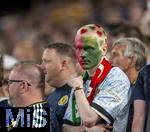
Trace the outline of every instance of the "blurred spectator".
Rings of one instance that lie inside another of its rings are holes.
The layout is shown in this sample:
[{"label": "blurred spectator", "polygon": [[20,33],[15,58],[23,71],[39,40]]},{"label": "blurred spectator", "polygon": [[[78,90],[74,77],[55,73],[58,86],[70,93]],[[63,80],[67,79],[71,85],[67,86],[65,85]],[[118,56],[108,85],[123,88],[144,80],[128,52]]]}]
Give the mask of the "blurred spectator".
[{"label": "blurred spectator", "polygon": [[129,2],[131,2],[129,5],[129,16],[131,24],[138,26],[139,26],[141,18],[143,14],[146,9],[146,5],[145,0],[141,1],[143,0],[134,0]]},{"label": "blurred spectator", "polygon": [[10,71],[18,62],[15,58],[11,56],[6,54],[7,55],[3,55],[2,62],[3,60],[2,71],[3,71],[1,80],[2,84],[2,86],[0,88],[0,107],[7,107],[9,106],[8,95],[9,95],[8,92],[7,85],[7,81],[6,81],[8,78]]},{"label": "blurred spectator", "polygon": [[148,53],[147,60],[147,64],[150,64],[150,37],[146,37],[145,35],[145,43],[147,47]]},{"label": "blurred spectator", "polygon": [[20,61],[26,60],[30,60],[38,62],[40,62],[42,53],[42,47],[38,44],[33,43],[35,42],[29,41],[22,41],[24,42],[20,42],[16,44],[13,50],[13,55]]},{"label": "blurred spectator", "polygon": [[0,32],[3,43],[6,47],[6,52],[10,54],[12,53],[13,47],[17,47],[15,45],[24,41],[31,41],[31,43],[39,43],[35,46],[38,47],[37,45],[42,44],[49,42],[62,42],[73,43],[74,41],[75,31],[82,25],[87,23],[101,23],[110,29],[110,33],[112,32],[112,28],[118,26],[118,24],[124,21],[128,21],[134,25],[138,24],[146,6],[146,0],[140,0],[134,1],[125,0],[121,1],[117,0],[108,1],[104,0],[99,1],[97,0],[93,1],[89,0],[83,1],[85,0],[69,1],[64,0],[60,1],[48,1],[46,0],[42,1],[38,0],[38,2],[36,1],[32,2],[30,9],[25,11],[21,13],[19,12],[12,15],[11,16],[11,12],[7,15],[0,18]]},{"label": "blurred spectator", "polygon": [[[143,15],[140,22],[140,29],[145,38],[145,42],[147,46],[149,51],[148,54],[148,64],[150,64],[150,9],[148,9]],[[150,5],[150,2],[149,3]]]},{"label": "blurred spectator", "polygon": [[[110,52],[111,48],[112,45],[111,44],[112,44],[116,41],[114,40],[125,37],[132,37],[140,39],[142,41],[144,41],[144,37],[140,30],[137,26],[133,26],[135,25],[128,23],[130,22],[122,22],[124,23],[119,23],[115,26],[111,27],[110,35],[110,45],[109,50]],[[109,52],[108,53],[109,56]]]},{"label": "blurred spectator", "polygon": [[150,10],[147,10],[143,15],[143,16],[140,22],[140,27],[142,34],[148,37],[150,37]]},{"label": "blurred spectator", "polygon": [[113,29],[111,33],[112,37],[112,42],[116,40],[115,39],[121,38],[124,37],[132,37],[137,38],[141,40],[145,39],[144,38],[143,35],[140,30],[137,26],[130,24],[132,23],[126,22],[122,22],[124,23],[119,23],[117,27]]},{"label": "blurred spectator", "polygon": [[125,72],[129,79],[131,84],[130,87],[132,91],[132,96],[130,102],[130,106],[128,119],[128,123],[126,132],[142,132],[144,131],[145,115],[145,102],[143,97],[139,96],[135,86],[135,82],[137,78],[139,71],[146,65],[147,59],[147,54],[145,45],[139,39],[133,38],[123,38],[116,40],[113,45],[111,52],[111,60],[113,65],[119,67]]}]

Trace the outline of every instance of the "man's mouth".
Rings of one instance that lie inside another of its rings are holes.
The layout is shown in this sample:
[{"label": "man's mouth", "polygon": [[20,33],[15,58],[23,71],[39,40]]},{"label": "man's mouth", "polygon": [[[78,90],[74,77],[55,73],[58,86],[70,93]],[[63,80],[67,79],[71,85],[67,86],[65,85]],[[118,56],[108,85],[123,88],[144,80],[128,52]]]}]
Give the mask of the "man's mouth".
[{"label": "man's mouth", "polygon": [[44,74],[47,74],[46,70],[44,70]]},{"label": "man's mouth", "polygon": [[82,60],[81,59],[80,64],[85,65],[89,63],[89,61],[87,60]]}]

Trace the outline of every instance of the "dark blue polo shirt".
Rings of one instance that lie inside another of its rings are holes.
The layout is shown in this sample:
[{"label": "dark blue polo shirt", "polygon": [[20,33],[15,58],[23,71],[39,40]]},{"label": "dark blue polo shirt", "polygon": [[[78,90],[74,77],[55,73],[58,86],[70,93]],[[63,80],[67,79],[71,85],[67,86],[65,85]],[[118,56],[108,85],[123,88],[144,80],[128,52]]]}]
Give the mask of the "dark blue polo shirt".
[{"label": "dark blue polo shirt", "polygon": [[63,118],[68,105],[68,101],[70,96],[71,90],[72,88],[67,84],[66,84],[63,86],[58,88],[57,87],[55,91],[50,94],[49,95],[47,99],[49,104],[51,107],[51,108],[56,116],[60,126],[61,128],[63,123]]},{"label": "dark blue polo shirt", "polygon": [[0,107],[9,107],[8,100],[9,99],[4,99],[0,101]]},{"label": "dark blue polo shirt", "polygon": [[138,99],[139,100],[145,100],[145,98],[143,97],[138,89],[136,89],[135,84],[131,84],[130,89],[131,87],[131,91],[132,93],[131,98],[129,103],[130,103],[129,111],[128,120],[127,128],[126,132],[131,132],[132,124],[133,120],[134,106],[134,101]]},{"label": "dark blue polo shirt", "polygon": [[146,103],[150,105],[150,65],[146,65],[140,72],[138,76],[137,81],[135,85],[135,86],[138,91],[141,97],[142,96],[146,101]]},{"label": "dark blue polo shirt", "polygon": [[[140,72],[138,76],[137,82],[136,82],[135,86],[139,92],[142,97],[143,97],[146,102],[147,109],[146,118],[147,117],[146,122],[147,123],[146,126],[146,132],[149,132],[150,128],[150,70],[150,65],[146,65]],[[149,115],[148,117],[147,115]]]}]

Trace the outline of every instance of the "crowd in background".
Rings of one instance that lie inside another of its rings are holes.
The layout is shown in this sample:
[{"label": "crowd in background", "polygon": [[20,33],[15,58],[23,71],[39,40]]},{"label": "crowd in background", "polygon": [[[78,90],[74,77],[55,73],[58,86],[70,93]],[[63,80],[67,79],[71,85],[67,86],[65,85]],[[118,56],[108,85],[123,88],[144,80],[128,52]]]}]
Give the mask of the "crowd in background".
[{"label": "crowd in background", "polygon": [[[150,64],[150,0],[121,0],[111,0],[113,1],[105,0],[93,0],[69,0],[71,1],[66,0],[50,1],[46,0],[42,1],[43,0],[33,1],[33,2],[28,9],[23,12],[19,12],[11,13],[7,14],[0,17],[0,54],[4,56],[4,78],[8,80],[9,73],[11,69],[17,62],[22,61],[34,61],[37,63],[42,65],[46,69],[47,60],[45,59],[49,55],[53,53],[52,51],[47,53],[46,57],[42,57],[42,54],[46,45],[50,43],[67,43],[71,45],[75,44],[75,39],[76,32],[82,25],[89,24],[93,23],[102,25],[106,31],[108,35],[108,51],[107,58],[112,57],[111,54],[115,57],[115,54],[120,50],[114,50],[113,55],[110,51],[114,48],[113,43],[120,38],[129,37],[134,37],[139,39],[145,44],[148,55],[147,64]],[[57,85],[60,80],[65,78],[67,71],[64,71],[64,76],[59,75],[59,79],[54,73],[49,80],[53,80],[54,79]],[[5,88],[6,87],[5,82],[0,90],[0,101],[2,97],[8,97],[8,94]],[[51,85],[50,86],[46,83],[45,95],[47,96],[51,91],[60,86]],[[126,70],[122,69],[127,75],[131,84],[137,79],[130,80],[130,75],[129,77]],[[132,50],[138,54],[141,49],[137,50],[134,46]],[[53,65],[52,65],[50,74],[56,71],[52,69],[53,68],[57,68]],[[57,57],[52,55],[51,57],[57,62]],[[76,71],[82,73],[81,66]],[[135,44],[137,40],[133,39],[132,43]],[[68,72],[67,78],[70,74],[70,70]],[[130,58],[128,55],[127,57],[131,59],[135,54]],[[66,64],[66,70],[69,70]],[[49,99],[53,103],[55,102],[53,100]],[[60,53],[65,54],[61,50]],[[63,55],[59,58],[63,59]],[[120,66],[117,64],[116,62],[116,66]],[[58,79],[54,78],[54,74],[56,78]],[[122,40],[120,43],[122,44]],[[145,63],[141,66],[145,65]]]},{"label": "crowd in background", "polygon": [[143,40],[148,44],[150,43],[150,26],[149,24],[150,20],[148,6],[148,1],[144,0],[131,0],[133,1],[125,0],[121,1],[117,0],[107,1],[109,0],[102,0],[100,1],[96,0],[92,1],[88,0],[78,0],[74,1],[74,0],[69,1],[65,0],[57,0],[59,1],[41,2],[43,1],[34,2],[30,8],[30,10],[28,10],[23,13],[18,13],[2,16],[0,19],[0,54],[8,54],[14,57],[19,60],[29,59],[30,58],[31,60],[35,59],[40,62],[40,58],[43,45],[48,42],[63,42],[74,43],[75,31],[82,25],[89,23],[97,23],[102,25],[108,30],[110,42],[108,43],[111,44],[112,42],[112,36],[115,36],[115,33],[119,26],[125,22],[129,22],[129,25],[133,25],[140,29],[141,35],[145,35]]}]

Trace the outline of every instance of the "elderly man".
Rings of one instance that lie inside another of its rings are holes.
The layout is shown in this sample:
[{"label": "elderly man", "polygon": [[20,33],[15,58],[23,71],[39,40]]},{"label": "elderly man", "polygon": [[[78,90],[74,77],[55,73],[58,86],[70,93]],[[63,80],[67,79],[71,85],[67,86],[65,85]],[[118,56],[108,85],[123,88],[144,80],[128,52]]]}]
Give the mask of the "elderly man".
[{"label": "elderly man", "polygon": [[127,128],[127,132],[142,132],[144,131],[145,115],[146,111],[145,110],[145,101],[144,97],[140,95],[139,90],[138,92],[136,87],[135,89],[135,82],[136,82],[139,71],[146,65],[147,61],[147,53],[145,45],[144,46],[143,42],[136,38],[121,38],[117,40],[116,40],[113,45],[112,47],[111,54],[110,53],[112,63],[114,66],[118,66],[120,68],[125,72],[129,79],[131,83],[131,85],[130,87],[132,92],[131,103],[129,111],[129,115]]}]

